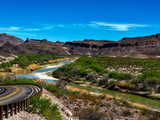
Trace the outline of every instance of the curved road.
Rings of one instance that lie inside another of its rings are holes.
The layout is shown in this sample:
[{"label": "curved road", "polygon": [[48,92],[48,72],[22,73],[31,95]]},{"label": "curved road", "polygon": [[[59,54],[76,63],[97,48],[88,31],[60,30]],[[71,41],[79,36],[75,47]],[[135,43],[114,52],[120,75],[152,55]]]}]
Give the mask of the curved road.
[{"label": "curved road", "polygon": [[15,102],[16,102],[29,98],[29,97],[34,95],[40,91],[40,88],[36,86],[30,85],[16,85],[10,86],[12,85],[7,86],[8,85],[4,86],[0,86],[0,106],[3,105],[9,104]]}]

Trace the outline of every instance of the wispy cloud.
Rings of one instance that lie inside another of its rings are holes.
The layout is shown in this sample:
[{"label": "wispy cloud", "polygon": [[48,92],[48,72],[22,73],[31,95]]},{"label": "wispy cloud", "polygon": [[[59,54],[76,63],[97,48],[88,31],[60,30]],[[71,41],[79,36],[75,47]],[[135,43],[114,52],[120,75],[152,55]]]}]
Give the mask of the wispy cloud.
[{"label": "wispy cloud", "polygon": [[29,29],[24,29],[24,31],[39,31],[43,29],[35,28],[27,28]]},{"label": "wispy cloud", "polygon": [[94,21],[96,22],[91,22],[87,25],[89,26],[98,28],[96,27],[109,27],[110,29],[108,30],[121,31],[127,31],[138,28],[139,27],[147,27],[150,25],[138,24],[119,24],[115,23],[117,24],[113,23],[102,22],[98,22]]},{"label": "wispy cloud", "polygon": [[[48,30],[54,28],[52,27],[47,27],[33,28],[29,28],[19,27],[15,27],[11,26],[13,27],[0,27],[0,32],[4,32],[13,31],[35,31]],[[61,27],[60,25],[59,27]]]},{"label": "wispy cloud", "polygon": [[75,29],[79,28],[84,29],[82,28],[87,28],[102,29],[102,28],[109,31],[125,31],[134,30],[138,28],[148,27],[152,25],[139,24],[135,24],[121,23],[115,23],[103,22],[93,21],[88,23],[83,23],[67,24],[52,24],[54,25],[48,24],[43,24],[37,28],[27,28],[20,26],[22,27],[17,27],[13,26],[9,27],[0,27],[0,32],[16,31],[23,32],[23,31],[32,32],[32,31],[35,32],[48,30],[52,30],[58,28],[65,28],[70,29],[74,28]]},{"label": "wispy cloud", "polygon": [[21,28],[17,27],[10,27],[7,29],[13,31],[11,30],[15,31],[13,30],[19,30]]},{"label": "wispy cloud", "polygon": [[0,31],[16,31],[20,29],[19,27],[15,27],[11,26],[12,27],[0,27]]}]

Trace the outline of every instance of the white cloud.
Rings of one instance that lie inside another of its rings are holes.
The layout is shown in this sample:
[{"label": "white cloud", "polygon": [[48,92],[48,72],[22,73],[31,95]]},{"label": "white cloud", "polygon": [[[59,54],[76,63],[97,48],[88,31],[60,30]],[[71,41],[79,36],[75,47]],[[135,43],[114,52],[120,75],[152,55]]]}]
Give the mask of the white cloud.
[{"label": "white cloud", "polygon": [[21,28],[17,27],[10,27],[7,29],[13,31],[11,30],[15,31],[13,30],[19,30]]},{"label": "white cloud", "polygon": [[[0,32],[16,31],[32,31],[30,32],[35,31],[42,31],[54,29],[59,28],[66,28],[70,29],[75,28],[73,29],[82,28],[80,29],[86,28],[90,28],[88,27],[93,28],[100,29],[102,28],[106,30],[119,31],[127,31],[132,30],[138,28],[147,27],[151,25],[139,24],[131,24],[123,23],[125,24],[118,23],[114,23],[102,22],[92,21],[87,24],[83,23],[71,24],[52,24],[54,25],[45,24],[38,28],[31,28],[17,27],[13,26],[9,27],[0,27]],[[153,28],[153,25],[152,26]]]},{"label": "white cloud", "polygon": [[109,30],[122,31],[128,31],[132,29],[134,29],[138,27],[146,27],[150,25],[136,24],[117,24],[113,23],[101,22],[89,22],[91,23],[87,25],[93,27],[110,27],[111,29]]},{"label": "white cloud", "polygon": [[42,29],[36,28],[27,28],[29,29],[24,29],[24,31],[40,31]]},{"label": "white cloud", "polygon": [[21,29],[18,27],[0,27],[0,31],[16,31]]}]

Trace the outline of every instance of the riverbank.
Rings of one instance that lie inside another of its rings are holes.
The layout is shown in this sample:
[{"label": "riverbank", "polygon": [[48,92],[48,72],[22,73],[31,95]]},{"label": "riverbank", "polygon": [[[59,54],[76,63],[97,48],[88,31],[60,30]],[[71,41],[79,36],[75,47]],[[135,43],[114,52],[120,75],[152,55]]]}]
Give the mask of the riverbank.
[{"label": "riverbank", "polygon": [[[120,97],[118,97],[106,94],[102,93],[89,92],[88,90],[76,88],[75,87],[67,86],[67,89],[72,91],[79,92],[83,93],[90,94],[97,96],[102,96],[103,95],[108,99],[113,99],[121,101],[123,100],[125,100]],[[126,97],[126,99],[125,102],[129,104],[131,107],[136,108],[137,108],[145,110],[149,110],[160,113],[160,110],[155,109],[151,108],[146,105],[135,103],[128,101]]]},{"label": "riverbank", "polygon": [[[132,94],[140,96],[146,97],[151,99],[160,100],[160,94],[158,93],[143,92],[142,91],[138,92],[140,91],[136,91],[125,89],[123,89],[117,86],[116,85],[115,89],[110,89],[116,91],[123,93],[130,94]],[[106,89],[104,88],[102,87],[104,86],[99,86],[96,84],[94,84],[90,82],[85,82],[85,83],[82,81],[72,81],[72,83],[76,84],[81,86],[94,88],[99,89]]]},{"label": "riverbank", "polygon": [[[33,72],[32,75],[33,75],[40,79],[43,79],[54,80],[58,81],[59,79],[51,77],[53,76],[48,76],[47,73],[51,71],[48,71],[46,72],[37,73]],[[47,64],[40,67],[43,67],[44,69],[53,68],[57,68],[62,66],[65,64],[62,62],[58,62],[60,63],[54,63],[56,64],[51,63],[53,64]]]}]

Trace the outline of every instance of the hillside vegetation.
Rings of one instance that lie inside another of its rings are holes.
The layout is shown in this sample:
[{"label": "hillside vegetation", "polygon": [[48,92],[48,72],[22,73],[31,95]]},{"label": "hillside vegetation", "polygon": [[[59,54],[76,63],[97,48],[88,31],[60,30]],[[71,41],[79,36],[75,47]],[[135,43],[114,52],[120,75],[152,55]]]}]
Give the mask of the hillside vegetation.
[{"label": "hillside vegetation", "polygon": [[46,54],[30,54],[28,55],[21,55],[16,58],[13,60],[12,60],[9,62],[4,63],[0,64],[0,67],[1,71],[7,71],[11,70],[8,68],[14,66],[12,65],[17,65],[18,67],[25,68],[29,65],[32,64],[44,64],[44,63],[49,61],[50,60],[59,58],[63,57],[67,57],[62,55]]}]

